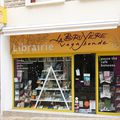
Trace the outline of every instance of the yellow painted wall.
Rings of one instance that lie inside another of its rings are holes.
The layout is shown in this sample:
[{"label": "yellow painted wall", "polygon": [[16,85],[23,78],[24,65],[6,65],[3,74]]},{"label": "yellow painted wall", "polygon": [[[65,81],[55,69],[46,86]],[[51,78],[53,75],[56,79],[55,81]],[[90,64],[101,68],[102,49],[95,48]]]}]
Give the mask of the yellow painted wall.
[{"label": "yellow painted wall", "polygon": [[7,22],[7,20],[6,9],[2,7],[0,7],[0,23],[2,23],[6,24]]},{"label": "yellow painted wall", "polygon": [[113,52],[120,51],[120,27],[117,29],[105,30],[87,31],[72,32],[58,33],[41,34],[29,35],[24,35],[12,36],[10,37],[11,49],[11,53],[14,54],[42,54],[53,53],[51,54],[58,53],[62,54],[65,53],[90,53],[105,52],[103,51],[109,52]]}]

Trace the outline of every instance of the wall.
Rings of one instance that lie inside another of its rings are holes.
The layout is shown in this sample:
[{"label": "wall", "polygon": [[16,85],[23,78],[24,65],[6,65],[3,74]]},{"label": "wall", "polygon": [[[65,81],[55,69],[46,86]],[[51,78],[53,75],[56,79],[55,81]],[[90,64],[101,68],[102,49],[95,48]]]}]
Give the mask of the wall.
[{"label": "wall", "polygon": [[1,70],[0,68],[1,85],[1,110],[7,110],[11,109],[12,105],[12,61],[9,50],[10,48],[9,41],[9,37],[5,36],[2,36],[1,34],[0,38],[1,36],[0,43],[0,59],[1,57],[0,62],[0,66]]},{"label": "wall", "polygon": [[115,19],[120,17],[120,0],[74,0],[76,1],[71,1],[60,4],[42,5],[37,6],[25,7],[26,6],[20,7],[8,8],[7,15],[8,22],[7,23],[7,27],[20,27],[33,26],[37,26],[56,25],[67,24],[91,22],[94,21],[94,22],[101,21],[101,22],[108,21]]}]

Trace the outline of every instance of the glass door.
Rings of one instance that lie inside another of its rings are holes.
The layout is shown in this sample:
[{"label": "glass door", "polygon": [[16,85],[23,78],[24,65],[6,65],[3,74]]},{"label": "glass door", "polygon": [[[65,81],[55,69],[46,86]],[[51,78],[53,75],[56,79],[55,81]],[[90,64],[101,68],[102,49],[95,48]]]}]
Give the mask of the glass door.
[{"label": "glass door", "polygon": [[96,106],[95,103],[96,105],[95,96],[95,54],[78,54],[74,56],[74,83],[75,97],[74,106],[75,112],[80,113],[95,113]]}]

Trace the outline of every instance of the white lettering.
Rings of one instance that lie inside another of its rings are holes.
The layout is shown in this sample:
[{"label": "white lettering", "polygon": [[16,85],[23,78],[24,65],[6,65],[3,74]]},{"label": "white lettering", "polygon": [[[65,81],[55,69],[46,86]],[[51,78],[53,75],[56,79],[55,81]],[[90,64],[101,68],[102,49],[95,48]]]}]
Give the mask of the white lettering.
[{"label": "white lettering", "polygon": [[47,51],[53,51],[54,50],[54,46],[52,44],[48,45],[47,44],[37,45],[32,44],[34,45],[26,45],[22,44],[18,46],[17,46],[13,44],[13,52],[31,52],[34,51],[35,52],[44,51],[42,52]]},{"label": "white lettering", "polygon": [[23,53],[24,52],[27,51],[27,46],[22,44],[21,47],[19,47]]},{"label": "white lettering", "polygon": [[52,51],[54,48],[54,46],[53,45],[49,45],[48,48],[48,50]]},{"label": "white lettering", "polygon": [[32,51],[37,51],[36,45],[32,45],[31,48]]},{"label": "white lettering", "polygon": [[13,50],[12,48],[13,52],[15,52],[17,51],[17,48],[13,43]]}]

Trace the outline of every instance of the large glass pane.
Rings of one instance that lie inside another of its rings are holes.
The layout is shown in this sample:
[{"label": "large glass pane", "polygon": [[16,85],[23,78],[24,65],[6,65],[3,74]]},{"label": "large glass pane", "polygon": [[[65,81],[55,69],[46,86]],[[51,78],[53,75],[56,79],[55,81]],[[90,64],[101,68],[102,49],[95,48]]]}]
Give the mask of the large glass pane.
[{"label": "large glass pane", "polygon": [[120,112],[120,56],[99,56],[99,85],[99,111],[102,112]]},{"label": "large glass pane", "polygon": [[47,58],[15,58],[14,61],[14,106],[20,108],[42,108],[62,110],[71,110],[72,103],[71,86],[71,57],[49,57]]}]

